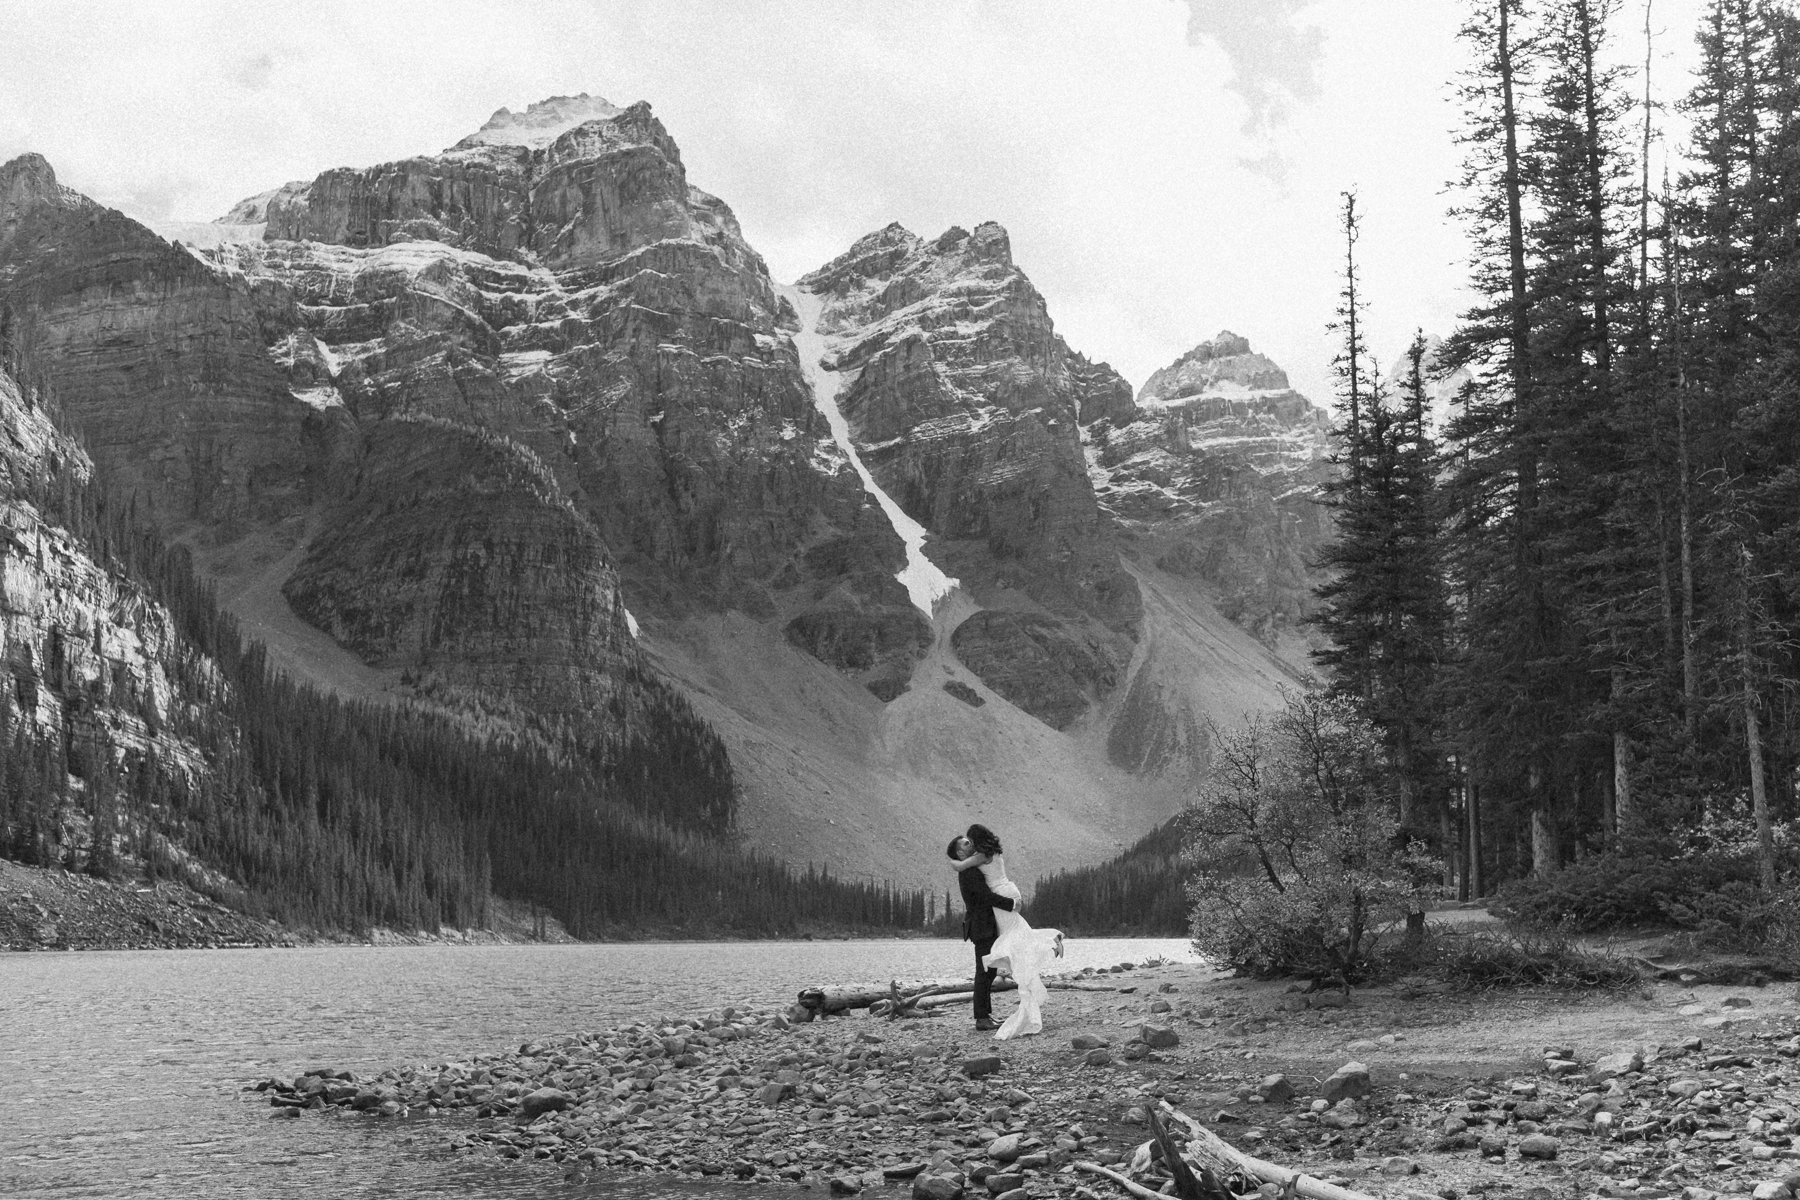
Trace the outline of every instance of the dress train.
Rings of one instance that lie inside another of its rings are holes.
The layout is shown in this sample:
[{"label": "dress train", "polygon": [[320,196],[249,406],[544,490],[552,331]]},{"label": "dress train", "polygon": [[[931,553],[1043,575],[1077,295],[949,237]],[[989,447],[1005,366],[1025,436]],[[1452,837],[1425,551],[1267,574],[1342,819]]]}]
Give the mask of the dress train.
[{"label": "dress train", "polygon": [[[983,960],[985,966],[1008,972],[1017,985],[1018,1006],[995,1034],[996,1041],[1037,1034],[1043,1029],[1042,1008],[1047,999],[1047,990],[1041,977],[1046,967],[1063,953],[1063,935],[1056,929],[1033,929],[1020,913],[996,909],[995,915],[999,930],[993,949]],[[1019,889],[1009,881],[1009,890],[1015,894]],[[1018,895],[1008,895],[1017,902]]]}]

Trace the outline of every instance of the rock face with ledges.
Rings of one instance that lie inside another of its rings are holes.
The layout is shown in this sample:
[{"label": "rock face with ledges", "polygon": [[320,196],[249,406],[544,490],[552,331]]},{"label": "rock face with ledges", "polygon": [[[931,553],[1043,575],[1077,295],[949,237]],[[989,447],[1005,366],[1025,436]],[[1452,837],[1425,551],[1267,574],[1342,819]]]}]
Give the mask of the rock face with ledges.
[{"label": "rock face with ledges", "polygon": [[57,515],[42,507],[45,497],[62,494],[62,481],[87,482],[94,468],[81,448],[54,425],[36,388],[20,385],[0,366],[0,686],[7,693],[8,709],[44,733],[62,736],[74,773],[87,777],[86,757],[98,753],[153,753],[190,771],[205,771],[201,748],[173,734],[165,723],[178,699],[171,675],[180,670],[202,679],[216,678],[216,668],[184,642],[170,613],[131,581],[96,560]]},{"label": "rock face with ledges", "polygon": [[265,327],[288,318],[289,306],[284,291],[220,269],[157,237],[135,221],[60,187],[45,160],[29,154],[0,167],[0,310],[23,350],[53,371],[66,418],[110,477],[128,491],[142,492],[167,523],[199,522],[211,529],[241,529],[293,514],[315,500],[343,449],[346,423],[294,398],[265,347]]},{"label": "rock face with ledges", "polygon": [[1286,373],[1237,335],[1227,332],[1199,345],[1145,382],[1125,420],[1123,406],[1084,419],[1088,458],[1101,506],[1129,529],[1145,537],[1161,569],[1217,588],[1224,613],[1270,645],[1292,638],[1311,605],[1311,591],[1320,578],[1311,565],[1329,534],[1328,514],[1318,503],[1321,484],[1331,476],[1329,423],[1325,413],[1290,387]]},{"label": "rock face with ledges", "polygon": [[432,417],[377,422],[369,436],[358,480],[283,590],[297,612],[374,666],[429,669],[446,684],[506,696],[537,712],[587,713],[600,708],[622,690],[634,657],[624,625],[618,582],[597,532],[575,509],[536,456],[515,442]]},{"label": "rock face with ledges", "polygon": [[824,298],[819,328],[831,338],[830,368],[846,379],[838,398],[863,460],[885,492],[935,536],[931,553],[982,603],[1023,612],[983,614],[957,630],[953,643],[959,657],[999,693],[1059,729],[1114,688],[1132,652],[1142,611],[1136,583],[1117,561],[1082,459],[1078,415],[1084,408],[1104,412],[1129,402],[1129,389],[1111,369],[1074,354],[1055,332],[1042,297],[1014,263],[1005,229],[989,222],[969,231],[955,227],[928,242],[895,224],[860,239],[848,252],[802,279],[800,286]]},{"label": "rock face with ledges", "polygon": [[[280,191],[266,202],[267,237],[273,240],[315,241],[369,248],[403,240],[429,240],[501,257],[531,256],[556,269],[601,263],[660,241],[698,238],[720,214],[707,211],[710,198],[689,189],[677,145],[643,102],[620,111],[602,101],[557,112],[541,129],[496,115],[482,130],[442,153],[362,169],[342,168],[321,173],[303,192]],[[545,142],[549,132],[572,118],[576,122]]]}]

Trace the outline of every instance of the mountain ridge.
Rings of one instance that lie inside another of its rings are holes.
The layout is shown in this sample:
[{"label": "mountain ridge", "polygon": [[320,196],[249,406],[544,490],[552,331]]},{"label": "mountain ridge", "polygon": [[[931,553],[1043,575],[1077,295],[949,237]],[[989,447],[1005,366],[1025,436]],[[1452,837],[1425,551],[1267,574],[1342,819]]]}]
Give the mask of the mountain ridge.
[{"label": "mountain ridge", "polygon": [[[687,186],[678,148],[644,103],[614,109],[561,128],[570,105],[495,116],[494,138],[376,167],[329,171],[235,206],[215,246],[174,245],[93,205],[95,230],[49,217],[42,172],[17,170],[30,202],[0,202],[0,299],[31,332],[96,455],[142,494],[164,534],[188,542],[227,600],[295,633],[277,647],[323,682],[403,697],[447,697],[485,721],[588,725],[602,738],[632,725],[631,661],[670,681],[721,734],[739,771],[741,838],[779,858],[906,880],[941,880],[933,847],[973,817],[1016,828],[1023,876],[1103,858],[1168,816],[1204,775],[1210,728],[1271,704],[1295,672],[1306,470],[1283,497],[1251,483],[1322,435],[1297,392],[1207,416],[1188,402],[1148,416],[1118,373],[1067,346],[995,223],[922,238],[895,224],[869,234],[797,284],[819,307],[808,328],[720,200]],[[102,284],[134,295],[125,332],[96,360]],[[1195,458],[1193,428],[1235,421],[1233,455]],[[925,612],[904,581],[928,568],[960,586]],[[366,668],[306,645],[319,628]],[[8,221],[35,222],[31,244],[7,245]],[[161,385],[136,382],[153,362]]]}]

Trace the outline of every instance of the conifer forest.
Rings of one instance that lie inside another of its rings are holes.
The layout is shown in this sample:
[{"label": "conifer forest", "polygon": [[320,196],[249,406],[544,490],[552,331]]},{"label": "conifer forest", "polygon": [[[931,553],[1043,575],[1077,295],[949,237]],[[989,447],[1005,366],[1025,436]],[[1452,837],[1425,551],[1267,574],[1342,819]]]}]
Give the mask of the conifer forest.
[{"label": "conifer forest", "polygon": [[[1334,692],[1355,702],[1382,734],[1404,830],[1439,858],[1443,881],[1462,899],[1489,895],[1508,881],[1607,890],[1661,862],[1729,859],[1743,881],[1770,895],[1784,872],[1800,762],[1800,125],[1800,19],[1785,2],[1718,0],[1697,32],[1701,67],[1672,106],[1655,102],[1675,85],[1649,76],[1654,47],[1644,11],[1606,0],[1474,5],[1463,33],[1476,65],[1460,82],[1465,172],[1455,189],[1474,253],[1469,283],[1478,300],[1430,358],[1422,337],[1401,363],[1377,365],[1368,351],[1358,253],[1362,218],[1354,193],[1344,196],[1337,405],[1342,469],[1329,494],[1338,525],[1318,620],[1331,645],[1317,656]],[[1689,130],[1678,171],[1652,176],[1653,150],[1677,128]],[[1433,379],[1456,383],[1440,423],[1429,420]]]}]

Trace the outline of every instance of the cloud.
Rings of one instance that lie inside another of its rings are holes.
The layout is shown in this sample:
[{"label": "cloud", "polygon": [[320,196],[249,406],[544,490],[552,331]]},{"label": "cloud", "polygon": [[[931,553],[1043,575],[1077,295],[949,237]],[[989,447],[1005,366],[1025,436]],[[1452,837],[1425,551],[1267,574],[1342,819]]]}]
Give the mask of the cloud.
[{"label": "cloud", "polygon": [[1314,0],[1186,0],[1189,9],[1188,42],[1194,45],[1212,43],[1227,57],[1232,73],[1224,85],[1242,99],[1248,109],[1242,132],[1259,144],[1262,154],[1241,160],[1242,165],[1279,183],[1285,176],[1285,163],[1274,143],[1276,131],[1286,123],[1293,104],[1317,100],[1322,92],[1317,73],[1323,57],[1325,37],[1321,28],[1298,25],[1294,18]]}]

